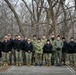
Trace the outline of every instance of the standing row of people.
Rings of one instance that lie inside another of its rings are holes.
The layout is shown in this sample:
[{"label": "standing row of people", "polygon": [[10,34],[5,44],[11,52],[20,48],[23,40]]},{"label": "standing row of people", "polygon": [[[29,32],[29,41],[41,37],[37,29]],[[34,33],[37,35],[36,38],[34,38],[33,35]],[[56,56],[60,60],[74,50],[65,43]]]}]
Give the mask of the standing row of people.
[{"label": "standing row of people", "polygon": [[51,66],[49,65],[54,65],[61,66],[63,63],[64,65],[69,62],[70,65],[76,65],[76,44],[73,37],[70,38],[70,42],[66,42],[65,38],[63,37],[61,40],[60,35],[59,37],[58,35],[56,40],[53,34],[51,37],[51,39],[46,39],[45,35],[44,37],[43,35],[42,40],[41,38],[37,38],[36,35],[34,35],[32,40],[26,37],[25,36],[24,40],[21,40],[21,37],[17,35],[16,34],[14,39],[12,39],[10,34],[9,34],[6,36],[5,37],[3,42],[0,42],[0,49],[2,56],[2,62],[3,60],[2,64],[5,66],[8,66],[9,64],[11,65],[13,64],[18,66],[18,65],[22,66],[20,65],[25,65],[30,66],[34,64],[35,66],[40,65],[40,66],[42,65]]}]

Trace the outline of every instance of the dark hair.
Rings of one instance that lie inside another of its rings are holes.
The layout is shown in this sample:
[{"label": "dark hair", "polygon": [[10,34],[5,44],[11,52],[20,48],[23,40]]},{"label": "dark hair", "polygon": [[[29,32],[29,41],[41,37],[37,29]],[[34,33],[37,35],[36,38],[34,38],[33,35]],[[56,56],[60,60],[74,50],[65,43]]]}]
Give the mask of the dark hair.
[{"label": "dark hair", "polygon": [[41,40],[41,38],[36,39],[39,40]]},{"label": "dark hair", "polygon": [[72,39],[74,39],[74,37],[69,38]]},{"label": "dark hair", "polygon": [[56,37],[60,37],[60,35],[59,35]]},{"label": "dark hair", "polygon": [[15,35],[16,38],[18,35]]},{"label": "dark hair", "polygon": [[36,37],[36,35],[33,35],[33,37]]},{"label": "dark hair", "polygon": [[65,37],[62,37],[62,39],[65,39]]},{"label": "dark hair", "polygon": [[48,40],[47,38],[47,42],[50,42],[49,38]]}]

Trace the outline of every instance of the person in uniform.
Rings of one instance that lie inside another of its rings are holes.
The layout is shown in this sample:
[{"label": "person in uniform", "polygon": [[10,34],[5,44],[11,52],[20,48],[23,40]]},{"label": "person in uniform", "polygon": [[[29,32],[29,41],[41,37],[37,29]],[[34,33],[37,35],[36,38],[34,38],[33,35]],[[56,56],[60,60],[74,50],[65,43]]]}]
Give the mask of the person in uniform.
[{"label": "person in uniform", "polygon": [[0,59],[2,56],[1,52],[2,50],[2,42],[0,40]]},{"label": "person in uniform", "polygon": [[59,35],[58,34],[57,39],[55,42],[56,55],[56,64],[57,66],[61,66],[62,60],[62,50],[63,44],[62,40],[61,40]]},{"label": "person in uniform", "polygon": [[14,63],[13,61],[14,65],[16,65],[16,54],[18,41],[18,35],[15,35],[15,37],[13,41],[14,41],[13,44],[13,48],[14,52],[13,50],[14,54],[13,52],[14,56],[13,54],[14,60],[13,58]]},{"label": "person in uniform", "polygon": [[27,66],[31,66],[32,62],[31,63],[32,58],[33,46],[30,39],[28,39],[25,47],[26,47],[26,64]]},{"label": "person in uniform", "polygon": [[22,55],[23,65],[26,65],[26,48],[27,38],[26,36],[22,42]]},{"label": "person in uniform", "polygon": [[36,35],[33,35],[33,40],[31,41],[33,45],[33,49],[32,58],[32,64],[36,63],[35,62],[35,53],[36,47],[37,39]]},{"label": "person in uniform", "polygon": [[11,43],[12,42],[8,41],[8,36],[5,36],[4,41],[2,43],[2,53],[1,51],[2,55],[3,65],[6,66],[8,66],[10,64],[10,60],[9,62],[10,57],[9,57],[11,53]]},{"label": "person in uniform", "polygon": [[43,48],[43,53],[45,54],[46,62],[46,66],[51,66],[51,62],[52,50],[52,43],[51,45],[50,40],[47,40],[47,41]]},{"label": "person in uniform", "polygon": [[11,50],[12,48],[11,53],[9,57],[10,57],[9,61],[10,59],[10,65],[14,64],[13,63],[14,55],[13,43],[14,42],[12,38],[11,34],[6,35],[8,36],[8,40],[11,44]]},{"label": "person in uniform", "polygon": [[[47,40],[45,35],[43,35],[41,40],[42,46],[43,47],[46,43]],[[44,63],[46,59],[45,58],[45,54],[43,52],[42,57],[43,64],[46,64]]]},{"label": "person in uniform", "polygon": [[52,50],[51,62],[51,65],[54,65],[56,61],[56,57],[55,59],[56,56],[56,52],[55,45],[55,36],[53,35],[52,34],[51,38]]},{"label": "person in uniform", "polygon": [[35,54],[35,66],[40,65],[41,67],[42,63],[42,59],[43,49],[43,45],[40,38],[37,39]]},{"label": "person in uniform", "polygon": [[72,38],[71,36],[70,41],[68,44],[68,53],[69,61],[69,65],[75,65],[75,60],[76,62],[75,58],[76,60],[75,56],[76,44],[73,37]]},{"label": "person in uniform", "polygon": [[16,55],[16,66],[21,66],[22,64],[22,43],[21,38],[22,37],[18,36],[17,46]]},{"label": "person in uniform", "polygon": [[63,65],[66,65],[67,57],[68,45],[68,44],[65,39],[65,37],[63,37],[62,40],[63,44],[62,51],[62,61]]}]

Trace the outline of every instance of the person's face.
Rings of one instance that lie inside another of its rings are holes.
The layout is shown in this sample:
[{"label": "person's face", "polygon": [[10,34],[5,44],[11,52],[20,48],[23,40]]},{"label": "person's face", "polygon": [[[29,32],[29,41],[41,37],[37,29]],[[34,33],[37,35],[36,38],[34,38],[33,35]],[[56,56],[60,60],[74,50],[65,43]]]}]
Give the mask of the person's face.
[{"label": "person's face", "polygon": [[54,38],[56,36],[52,35],[51,38]]},{"label": "person's face", "polygon": [[9,40],[11,37],[11,35],[8,35]]},{"label": "person's face", "polygon": [[18,40],[21,40],[20,36],[19,38],[18,36]]},{"label": "person's face", "polygon": [[70,39],[70,41],[74,41],[74,39]]},{"label": "person's face", "polygon": [[63,43],[65,40],[66,39],[62,39]]},{"label": "person's face", "polygon": [[30,40],[28,40],[28,43],[30,43]]},{"label": "person's face", "polygon": [[26,40],[27,40],[27,37],[23,38]]},{"label": "person's face", "polygon": [[7,42],[8,40],[8,38],[3,39]]},{"label": "person's face", "polygon": [[47,38],[45,37],[47,36],[42,36],[43,39]]},{"label": "person's face", "polygon": [[48,44],[50,44],[49,40],[47,43]]},{"label": "person's face", "polygon": [[60,37],[57,37],[57,40],[60,40]]},{"label": "person's face", "polygon": [[42,41],[38,40],[38,44],[39,43]]},{"label": "person's face", "polygon": [[33,37],[34,41],[36,38],[37,37]]},{"label": "person's face", "polygon": [[15,39],[18,39],[18,36],[15,36]]}]

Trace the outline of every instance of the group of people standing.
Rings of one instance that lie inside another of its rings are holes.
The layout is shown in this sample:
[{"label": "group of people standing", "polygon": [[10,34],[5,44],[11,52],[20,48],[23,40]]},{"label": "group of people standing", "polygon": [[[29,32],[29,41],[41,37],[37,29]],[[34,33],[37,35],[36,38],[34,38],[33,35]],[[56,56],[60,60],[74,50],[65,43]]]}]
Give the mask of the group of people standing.
[{"label": "group of people standing", "polygon": [[70,42],[67,42],[63,36],[62,40],[61,37],[58,35],[56,39],[55,38],[54,34],[53,36],[52,34],[51,39],[46,39],[45,35],[44,37],[43,35],[42,38],[37,38],[36,35],[33,35],[33,39],[32,40],[26,37],[25,37],[23,41],[20,36],[16,35],[15,35],[14,39],[11,38],[11,34],[8,34],[8,35],[4,37],[4,41],[0,42],[0,48],[2,63],[3,66],[14,65],[19,66],[24,65],[29,66],[33,65],[38,66],[38,65],[40,66],[44,65],[48,66],[55,65],[59,66],[68,64],[71,65],[76,65],[76,43],[73,37],[70,38]]}]

